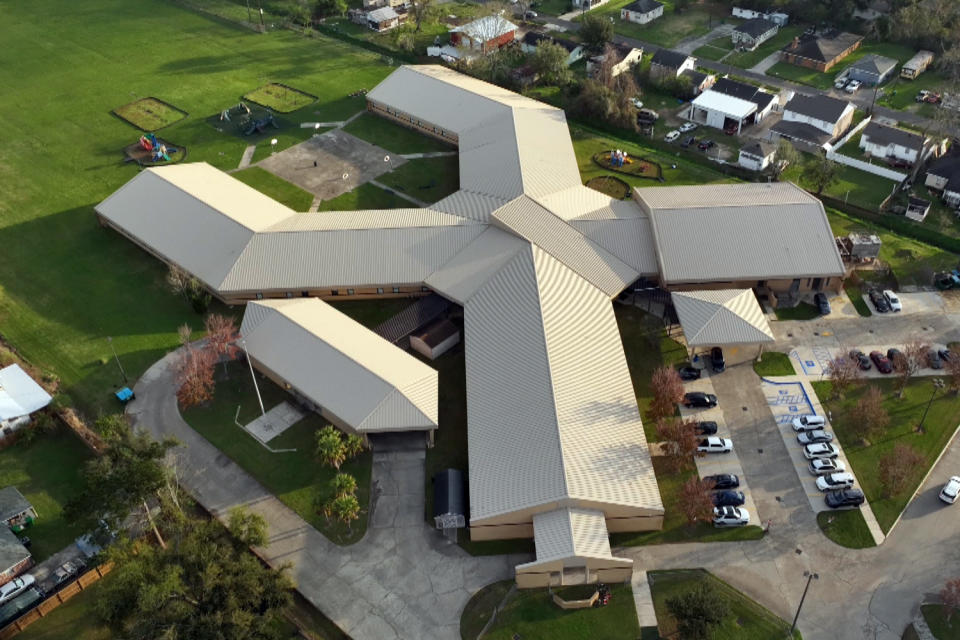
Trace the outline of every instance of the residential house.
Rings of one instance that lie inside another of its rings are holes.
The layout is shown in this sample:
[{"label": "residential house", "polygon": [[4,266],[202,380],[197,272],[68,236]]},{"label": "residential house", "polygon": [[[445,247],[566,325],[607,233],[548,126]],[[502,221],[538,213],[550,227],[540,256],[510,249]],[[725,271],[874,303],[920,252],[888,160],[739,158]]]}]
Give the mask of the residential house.
[{"label": "residential house", "polygon": [[943,201],[951,206],[960,207],[960,156],[952,155],[940,159],[931,164],[927,171],[925,185],[930,188],[942,192]]},{"label": "residential house", "polygon": [[757,17],[746,21],[735,27],[731,34],[733,44],[739,49],[752,50],[756,49],[759,45],[773,37],[779,30],[779,25],[764,18]]},{"label": "residential house", "polygon": [[650,77],[657,81],[661,81],[678,77],[686,70],[695,70],[696,64],[696,59],[686,54],[666,49],[658,49],[652,58],[650,68]]},{"label": "residential house", "polygon": [[572,5],[574,9],[579,9],[584,12],[588,11],[602,5],[610,0],[572,0]]},{"label": "residential house", "polygon": [[16,532],[32,523],[38,516],[37,512],[15,486],[8,486],[0,490],[0,521]]},{"label": "residential house", "polygon": [[689,69],[685,69],[679,77],[688,79],[690,83],[690,97],[694,97],[711,88],[716,81],[716,76]]},{"label": "residential house", "polygon": [[621,19],[639,24],[647,24],[663,15],[664,5],[657,0],[636,0],[621,9],[620,15]]},{"label": "residential house", "polygon": [[762,121],[773,109],[776,103],[776,96],[765,91],[753,85],[733,80],[725,77],[717,80],[712,84],[711,89],[721,93],[754,103],[757,107],[753,120],[747,123]]},{"label": "residential house", "polygon": [[895,59],[874,54],[868,54],[849,67],[846,72],[848,78],[860,81],[863,85],[874,86],[884,83],[893,76],[898,63]]},{"label": "residential house", "polygon": [[29,422],[31,414],[45,407],[52,401],[52,397],[23,370],[16,362],[0,370],[0,437],[10,434]]},{"label": "residential house", "polygon": [[363,0],[362,7],[365,11],[370,11],[377,8],[387,6],[391,7],[395,9],[405,6],[408,0]]},{"label": "residential house", "polygon": [[780,27],[787,26],[789,19],[789,14],[778,12],[763,12],[750,9],[746,9],[738,7],[732,7],[732,16],[747,20],[759,18],[765,19],[776,24]]},{"label": "residential house", "polygon": [[450,39],[453,46],[484,54],[490,53],[514,41],[518,27],[514,24],[499,15],[490,15],[454,28],[450,30]]},{"label": "residential house", "polygon": [[819,94],[812,96],[797,94],[784,107],[782,120],[771,128],[771,135],[775,134],[781,137],[819,147],[839,137],[852,124],[855,108],[851,103]]},{"label": "residential house", "polygon": [[874,157],[892,159],[914,164],[920,159],[924,149],[925,138],[918,134],[897,128],[880,125],[874,122],[870,122],[863,131],[859,145],[862,150]]},{"label": "residential house", "polygon": [[587,62],[586,69],[588,75],[592,76],[600,69],[601,65],[609,65],[611,77],[616,77],[625,71],[627,71],[634,65],[639,63],[642,56],[643,50],[638,48],[627,47],[618,45],[613,45],[612,50],[613,60],[609,61],[606,60],[606,53],[590,57]]},{"label": "residential house", "polygon": [[754,141],[741,148],[739,153],[738,164],[743,167],[755,171],[764,171],[772,162],[777,149],[774,145],[764,141]]},{"label": "residential house", "polygon": [[533,53],[542,42],[550,42],[559,45],[568,51],[566,63],[568,67],[584,57],[584,49],[581,44],[564,38],[556,38],[548,34],[539,32],[528,31],[520,41],[521,49],[526,53]]},{"label": "residential house", "polygon": [[825,72],[829,70],[861,45],[864,36],[845,32],[828,31],[820,34],[807,33],[795,38],[781,50],[781,60],[788,63]]},{"label": "residential house", "polygon": [[385,6],[366,13],[366,19],[368,27],[373,30],[379,32],[387,31],[398,26],[400,21],[400,16],[391,6]]},{"label": "residential house", "polygon": [[12,531],[6,527],[0,527],[0,585],[5,584],[31,567],[33,563],[31,554]]}]

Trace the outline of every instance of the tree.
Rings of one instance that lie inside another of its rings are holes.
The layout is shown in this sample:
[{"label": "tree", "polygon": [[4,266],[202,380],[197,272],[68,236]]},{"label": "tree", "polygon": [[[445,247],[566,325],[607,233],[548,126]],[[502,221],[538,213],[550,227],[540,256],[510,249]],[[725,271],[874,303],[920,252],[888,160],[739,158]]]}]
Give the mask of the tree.
[{"label": "tree", "polygon": [[171,264],[168,271],[166,278],[167,283],[171,291],[176,295],[182,295],[185,299],[189,301],[189,295],[191,278],[187,272],[175,265]]},{"label": "tree", "polygon": [[163,504],[159,519],[170,543],[166,549],[124,538],[107,548],[106,557],[115,564],[110,580],[102,582],[94,606],[98,615],[113,628],[116,636],[131,640],[149,640],[183,638],[207,639],[228,638],[247,640],[277,640],[276,622],[291,603],[291,583],[281,570],[266,568],[248,549],[247,541],[231,539],[219,521],[192,518],[166,500]]},{"label": "tree", "polygon": [[359,454],[366,446],[362,438],[356,434],[346,435],[331,425],[327,425],[316,432],[315,437],[316,446],[315,453],[322,463],[332,466],[339,471],[341,465],[347,460]]},{"label": "tree", "polygon": [[881,457],[878,463],[880,481],[884,489],[886,497],[892,497],[901,493],[906,487],[909,480],[922,465],[925,457],[910,445],[899,443],[889,453]]},{"label": "tree", "polygon": [[664,448],[666,452],[665,459],[672,472],[676,473],[685,468],[696,454],[699,438],[696,432],[696,423],[692,421],[687,421],[659,418],[656,424],[656,431],[661,442],[665,443]]},{"label": "tree", "polygon": [[207,335],[207,341],[205,347],[210,350],[217,360],[223,360],[225,372],[227,371],[227,362],[236,358],[240,350],[235,344],[241,339],[234,318],[218,314],[211,314],[206,317],[205,324]]},{"label": "tree", "polygon": [[894,357],[892,364],[894,371],[898,377],[898,397],[902,399],[904,391],[910,380],[926,363],[927,354],[930,346],[919,338],[913,338],[904,345]]},{"label": "tree", "polygon": [[697,477],[692,477],[681,485],[677,502],[678,508],[684,516],[688,525],[692,526],[700,522],[711,521],[713,514],[713,504],[711,494],[712,484]]},{"label": "tree", "polygon": [[330,505],[330,511],[336,518],[349,526],[355,520],[359,518],[361,508],[357,499],[354,495],[350,494],[335,497]]},{"label": "tree", "polygon": [[682,401],[684,396],[684,387],[678,373],[674,368],[667,366],[661,366],[654,370],[650,385],[653,396],[649,411],[654,420],[673,415],[676,409],[676,405]]},{"label": "tree", "polygon": [[562,86],[568,84],[572,78],[572,74],[567,64],[568,52],[560,45],[553,42],[542,41],[531,56],[531,65],[542,83],[553,86]]},{"label": "tree", "polygon": [[318,0],[314,11],[316,16],[324,18],[328,17],[341,16],[345,14],[347,10],[347,4],[346,0]]},{"label": "tree", "polygon": [[[167,483],[167,472],[163,462],[168,451],[178,443],[172,439],[155,442],[144,430],[133,431],[122,414],[103,417],[97,421],[97,429],[106,445],[102,455],[87,462],[82,469],[77,494],[64,505],[65,518],[83,531],[93,531],[99,539],[105,538],[108,532],[118,531],[130,514],[142,508],[147,521],[152,519],[146,501],[157,493]],[[157,531],[158,540],[162,541]]]},{"label": "tree", "polygon": [[422,23],[431,16],[434,0],[412,0],[410,7],[410,12],[414,20],[415,27],[414,31],[417,33],[421,32]]},{"label": "tree", "polygon": [[713,628],[720,625],[724,619],[730,615],[730,609],[728,604],[708,582],[702,582],[691,590],[667,599],[666,604],[668,612],[676,620],[678,636],[684,640],[707,640],[711,637]]},{"label": "tree", "polygon": [[181,345],[185,346],[191,342],[192,332],[192,328],[188,324],[184,323],[178,327],[177,334],[178,332],[178,339]]},{"label": "tree", "polygon": [[960,358],[956,357],[952,357],[944,362],[946,370],[950,377],[949,380],[948,387],[955,396],[960,392]]},{"label": "tree", "polygon": [[827,367],[827,373],[832,385],[832,397],[843,397],[849,387],[859,381],[862,375],[857,362],[852,359],[841,349],[830,362]]},{"label": "tree", "polygon": [[883,394],[877,386],[871,385],[858,400],[853,413],[848,417],[856,433],[862,438],[866,439],[875,434],[882,432],[890,422],[889,414],[883,404]]},{"label": "tree", "polygon": [[604,49],[605,45],[613,40],[614,34],[614,25],[610,20],[603,16],[588,13],[583,16],[579,33],[581,39],[588,50],[594,53],[599,53]]},{"label": "tree", "polygon": [[352,475],[344,473],[338,473],[331,482],[331,486],[335,497],[339,497],[349,495],[355,495],[357,488],[357,483],[355,479]]},{"label": "tree", "polygon": [[944,614],[948,623],[956,610],[960,608],[960,578],[955,578],[948,581],[940,592],[940,596],[941,602],[944,608]]},{"label": "tree", "polygon": [[839,180],[840,165],[823,155],[818,154],[810,158],[803,166],[801,173],[801,178],[813,186],[816,190],[816,195],[821,195],[824,190],[835,183]]},{"label": "tree", "polygon": [[250,512],[246,507],[238,506],[230,510],[227,528],[231,535],[246,546],[265,546],[268,540],[266,520],[261,515]]},{"label": "tree", "polygon": [[572,102],[570,110],[573,114],[586,120],[600,120],[619,127],[632,128],[636,126],[636,111],[629,102],[629,95],[622,94],[594,79],[588,78],[581,84],[579,93]]},{"label": "tree", "polygon": [[212,398],[215,385],[214,378],[214,368],[216,361],[216,357],[209,349],[196,349],[188,345],[180,354],[177,366],[176,377],[178,403],[181,409],[185,409],[202,404]]},{"label": "tree", "polygon": [[796,164],[800,158],[799,154],[791,141],[785,138],[781,138],[777,146],[772,165],[774,178],[778,180],[786,168],[792,164]]}]

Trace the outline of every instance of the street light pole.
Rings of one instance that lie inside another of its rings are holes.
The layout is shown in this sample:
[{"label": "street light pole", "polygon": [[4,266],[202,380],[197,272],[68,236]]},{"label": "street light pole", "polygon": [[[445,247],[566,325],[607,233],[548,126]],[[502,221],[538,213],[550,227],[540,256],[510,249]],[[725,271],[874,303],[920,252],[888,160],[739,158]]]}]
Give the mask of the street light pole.
[{"label": "street light pole", "polygon": [[941,389],[945,386],[943,380],[939,378],[936,378],[932,380],[933,386],[933,390],[926,406],[920,422],[917,427],[917,432],[922,432],[925,419],[937,391]]},{"label": "street light pole", "polygon": [[116,362],[123,378],[125,385],[128,381],[128,379],[120,361],[119,360],[118,355],[112,343],[112,337],[108,336],[107,338],[108,344],[110,344]]},{"label": "street light pole", "polygon": [[252,365],[252,361],[249,356],[247,349],[245,340],[241,340],[242,347],[243,347],[246,359],[247,359],[251,375],[255,389],[259,405],[263,416],[265,416],[265,411],[261,396]]},{"label": "street light pole", "polygon": [[803,605],[812,580],[815,579],[819,579],[819,575],[805,570],[803,575],[807,577],[807,582],[800,601],[799,605],[788,634],[788,637],[792,637]]}]

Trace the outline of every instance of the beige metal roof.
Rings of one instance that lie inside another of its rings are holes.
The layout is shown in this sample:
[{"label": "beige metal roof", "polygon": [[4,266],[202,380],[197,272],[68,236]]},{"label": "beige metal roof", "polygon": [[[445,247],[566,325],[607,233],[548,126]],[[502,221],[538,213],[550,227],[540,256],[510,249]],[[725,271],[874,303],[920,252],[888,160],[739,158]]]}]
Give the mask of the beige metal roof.
[{"label": "beige metal roof", "polygon": [[657,275],[658,270],[655,246],[649,219],[644,216],[634,218],[596,220],[592,219],[579,219],[570,221],[570,225],[628,265],[640,275],[648,277]]},{"label": "beige metal roof", "polygon": [[692,187],[687,191],[676,188],[637,189],[635,193],[650,214],[661,280],[667,284],[843,276],[844,269],[821,201],[792,185],[782,184],[745,184]]},{"label": "beige metal roof", "polygon": [[426,284],[442,295],[462,305],[466,303],[477,289],[482,286],[511,259],[529,244],[510,233],[494,227],[488,227],[482,234],[449,261],[427,278]]},{"label": "beige metal roof", "polygon": [[775,341],[772,332],[752,289],[719,290],[671,292],[672,300],[689,346],[703,346],[766,343]]},{"label": "beige metal roof", "polygon": [[436,371],[319,299],[302,298],[248,302],[241,329],[246,348],[252,358],[278,375],[309,399],[330,411],[359,432],[369,432],[436,428],[438,423],[438,375]]}]

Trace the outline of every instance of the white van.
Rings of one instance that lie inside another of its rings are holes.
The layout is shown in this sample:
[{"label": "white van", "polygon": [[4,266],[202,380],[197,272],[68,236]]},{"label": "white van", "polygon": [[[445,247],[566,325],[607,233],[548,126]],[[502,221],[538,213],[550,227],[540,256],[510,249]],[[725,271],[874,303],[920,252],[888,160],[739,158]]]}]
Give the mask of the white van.
[{"label": "white van", "polygon": [[825,425],[825,421],[824,417],[815,415],[809,415],[796,418],[792,421],[792,425],[795,432],[802,432],[822,429]]}]

